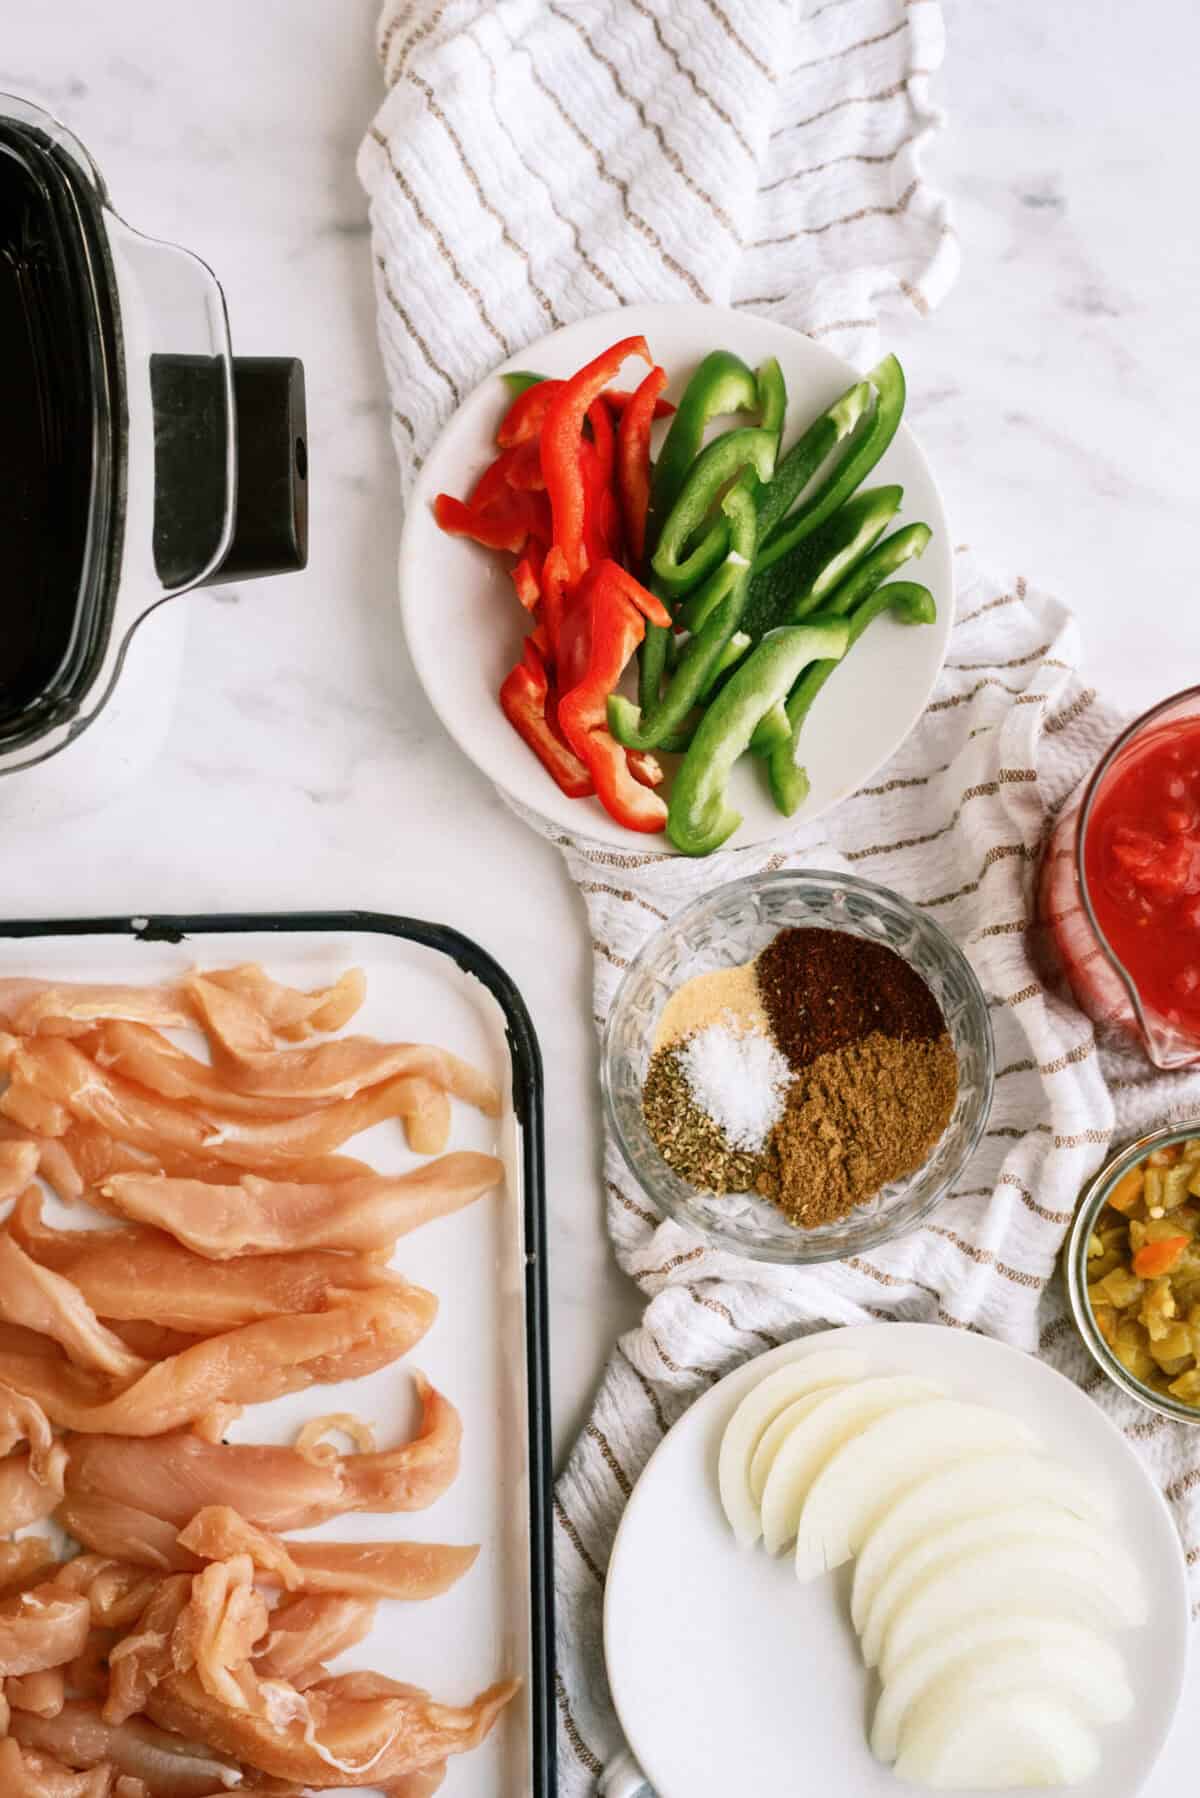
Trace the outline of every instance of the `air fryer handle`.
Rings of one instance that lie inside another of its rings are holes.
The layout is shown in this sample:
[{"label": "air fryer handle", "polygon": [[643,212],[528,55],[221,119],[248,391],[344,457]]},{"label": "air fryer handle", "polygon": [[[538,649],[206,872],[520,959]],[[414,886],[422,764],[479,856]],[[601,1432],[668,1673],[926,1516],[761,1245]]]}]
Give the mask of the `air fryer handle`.
[{"label": "air fryer handle", "polygon": [[298,358],[234,357],[232,361],[236,420],[237,468],[235,521],[229,551],[215,570],[200,585],[208,586],[304,569],[308,550],[307,443],[304,369]]}]

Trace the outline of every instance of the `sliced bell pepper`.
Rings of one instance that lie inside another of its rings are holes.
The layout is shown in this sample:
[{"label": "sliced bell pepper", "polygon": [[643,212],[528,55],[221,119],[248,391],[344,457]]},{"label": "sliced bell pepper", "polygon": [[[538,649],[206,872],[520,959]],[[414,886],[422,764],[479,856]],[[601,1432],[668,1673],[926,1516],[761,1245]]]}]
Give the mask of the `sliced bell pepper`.
[{"label": "sliced bell pepper", "polygon": [[673,507],[691,467],[700,451],[706,426],[715,417],[734,413],[755,411],[760,403],[756,375],[739,357],[721,349],[706,355],[690,378],[655,466],[652,484],[651,511],[655,527],[661,525]]},{"label": "sliced bell pepper", "polygon": [[508,407],[496,432],[496,442],[502,448],[509,448],[539,437],[548,407],[563,385],[561,381],[540,378],[521,389]]},{"label": "sliced bell pepper", "polygon": [[541,573],[544,558],[536,545],[530,545],[511,571],[511,577],[519,600],[523,607],[532,614],[542,601]]},{"label": "sliced bell pepper", "polygon": [[777,434],[752,427],[727,431],[707,445],[694,462],[661,531],[652,560],[653,571],[670,594],[682,594],[704,577],[726,554],[729,536],[727,522],[723,519],[712,525],[689,553],[688,544],[698,534],[726,484],[748,466],[759,480],[768,480],[774,467],[777,444]]},{"label": "sliced bell pepper", "polygon": [[758,497],[760,539],[765,542],[786,515],[816,471],[839,442],[850,435],[872,403],[874,391],[869,381],[862,381],[849,389],[813,422],[779,462],[771,481],[760,490]]},{"label": "sliced bell pepper", "polygon": [[724,654],[739,623],[755,546],[757,523],[754,497],[746,487],[736,484],[724,498],[722,509],[730,523],[731,552],[701,592],[708,596],[703,616],[696,619],[678,665],[659,701],[644,711],[614,692],[608,701],[608,725],[616,739],[632,749],[652,749],[673,736],[717,676]]},{"label": "sliced bell pepper", "polygon": [[559,655],[561,629],[566,608],[566,595],[567,575],[565,558],[557,545],[552,545],[545,555],[541,573],[542,623],[545,633],[549,658],[557,667]]},{"label": "sliced bell pepper", "polygon": [[654,753],[643,751],[629,751],[626,756],[629,769],[634,778],[642,785],[649,788],[655,788],[662,784],[666,773]]},{"label": "sliced bell pepper", "polygon": [[552,396],[541,430],[541,460],[551,507],[554,543],[563,550],[571,583],[580,580],[587,568],[585,533],[587,499],[580,450],[584,422],[588,412],[622,364],[634,354],[652,363],[644,337],[636,336],[619,341],[582,368]]},{"label": "sliced bell pepper", "polygon": [[527,637],[521,659],[510,672],[500,688],[500,703],[505,716],[521,738],[530,747],[563,792],[573,798],[587,797],[596,790],[586,767],[551,726],[547,715],[550,698],[550,685],[543,660],[534,644]]},{"label": "sliced bell pepper", "polygon": [[449,534],[467,537],[484,547],[520,555],[529,537],[538,534],[534,528],[537,518],[530,504],[535,496],[510,491],[506,497],[495,499],[484,512],[448,494],[437,494],[434,503],[434,514],[439,527]]},{"label": "sliced bell pepper", "polygon": [[544,381],[545,377],[538,373],[525,370],[513,370],[502,373],[501,378],[508,387],[511,394],[516,397],[529,388]]},{"label": "sliced bell pepper", "polygon": [[772,356],[762,363],[756,372],[756,393],[760,428],[772,431],[779,437],[783,429],[787,406],[787,393],[785,381],[778,360]]},{"label": "sliced bell pepper", "polygon": [[849,627],[839,619],[827,625],[811,624],[790,627],[770,633],[736,668],[699,722],[673,786],[667,828],[671,841],[685,854],[704,855],[716,849],[736,830],[742,818],[727,802],[726,788],[733,766],[747,747],[760,718],[787,694],[803,668],[814,659],[839,656],[844,652]]},{"label": "sliced bell pepper", "polygon": [[[636,390],[628,390],[608,388],[604,393],[603,398],[613,411],[618,421],[622,418],[626,409],[635,396]],[[673,417],[676,411],[674,404],[662,397],[657,397],[654,402],[652,417],[656,421]]]},{"label": "sliced bell pepper", "polygon": [[617,448],[617,471],[625,533],[631,557],[639,568],[643,558],[651,485],[651,428],[658,397],[666,386],[667,376],[663,368],[656,365],[644,379],[621,414]]},{"label": "sliced bell pepper", "polygon": [[472,510],[485,511],[502,500],[512,491],[541,491],[544,487],[537,442],[529,441],[503,451],[482,474],[470,494],[467,503]]},{"label": "sliced bell pepper", "polygon": [[750,580],[744,617],[746,626],[756,637],[780,625],[801,622],[809,613],[827,609],[825,602],[835,589],[869,553],[899,508],[904,490],[897,485],[863,490],[844,503],[820,529],[772,567]]},{"label": "sliced bell pepper", "polygon": [[819,481],[815,490],[797,511],[782,518],[766,539],[756,557],[756,574],[775,563],[822,524],[859,486],[890,445],[901,420],[906,394],[904,375],[897,358],[889,355],[872,370],[867,379],[877,394],[874,409],[861,417],[831,469]]},{"label": "sliced bell pepper", "polygon": [[[903,624],[928,624],[936,620],[936,604],[927,588],[914,583],[896,582],[881,587],[857,607],[847,620],[846,644],[839,654],[815,659],[795,683],[783,709],[786,721],[785,732],[777,732],[778,714],[774,710],[756,731],[751,748],[768,755],[768,778],[777,807],[786,817],[795,812],[807,792],[808,778],[797,763],[801,731],[813,703],[834,670],[874,620],[888,610]],[[822,614],[812,623],[837,622],[834,614]]]},{"label": "sliced bell pepper", "polygon": [[626,828],[642,832],[657,832],[665,826],[667,805],[631,770],[625,750],[608,733],[606,714],[607,701],[642,638],[647,616],[660,624],[667,616],[659,601],[617,563],[607,560],[594,564],[584,578],[562,628],[560,663],[563,690],[558,706],[558,719],[570,745],[594,779],[597,794],[612,817]]}]

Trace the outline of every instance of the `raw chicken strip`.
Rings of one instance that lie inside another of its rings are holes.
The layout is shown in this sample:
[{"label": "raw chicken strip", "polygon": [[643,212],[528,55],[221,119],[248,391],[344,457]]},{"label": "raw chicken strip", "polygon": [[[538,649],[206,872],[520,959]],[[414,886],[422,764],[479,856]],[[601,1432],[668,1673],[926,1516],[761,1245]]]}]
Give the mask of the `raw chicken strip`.
[{"label": "raw chicken strip", "polygon": [[119,1175],[103,1183],[102,1194],[121,1214],[167,1231],[197,1253],[215,1260],[304,1249],[363,1251],[389,1249],[401,1235],[474,1202],[503,1179],[503,1165],[496,1157],[461,1150],[399,1176],[376,1175],[328,1186],[266,1180],[244,1173],[237,1185],[217,1185],[134,1175]]},{"label": "raw chicken strip", "polygon": [[477,1558],[479,1548],[407,1542],[362,1543],[286,1540],[250,1524],[230,1507],[214,1506],[201,1511],[178,1536],[179,1546],[208,1561],[226,1561],[239,1556],[249,1557],[261,1582],[296,1593],[334,1592],[359,1597],[423,1600],[440,1595],[465,1574]]},{"label": "raw chicken strip", "polygon": [[[13,1738],[6,1736],[0,1743],[0,1787],[6,1798],[109,1798],[112,1789],[112,1769],[102,1765],[91,1772],[75,1772],[61,1762],[31,1750],[21,1748]],[[126,1798],[117,1791],[112,1798]]]},{"label": "raw chicken strip", "polygon": [[83,1195],[84,1183],[63,1139],[30,1135],[26,1129],[7,1118],[0,1117],[0,1143],[33,1143],[37,1155],[36,1172],[66,1204],[74,1203]]},{"label": "raw chicken strip", "polygon": [[203,1562],[178,1544],[176,1525],[110,1497],[69,1490],[54,1512],[55,1521],[97,1558],[123,1559],[141,1570],[149,1568],[158,1573],[197,1572]]},{"label": "raw chicken strip", "polygon": [[14,1199],[27,1188],[37,1173],[40,1159],[40,1151],[37,1143],[29,1138],[22,1140],[0,1140],[0,1203]]},{"label": "raw chicken strip", "polygon": [[58,1470],[57,1444],[54,1439],[48,1417],[36,1403],[10,1387],[0,1385],[0,1455],[9,1455],[20,1443],[28,1443],[30,1450],[30,1470],[33,1476],[44,1483],[53,1483]]},{"label": "raw chicken strip", "polygon": [[[169,1676],[149,1695],[148,1714],[165,1728],[206,1738],[268,1774],[319,1786],[376,1786],[479,1745],[519,1686],[513,1681],[498,1683],[465,1707],[452,1707],[424,1697],[394,1695],[358,1699],[317,1685],[301,1695],[285,1682],[263,1681],[252,1692],[263,1712],[234,1710],[209,1697],[194,1673]],[[253,1674],[248,1669],[242,1676],[244,1688],[251,1685]]]},{"label": "raw chicken strip", "polygon": [[[96,1201],[96,1189],[103,1180],[117,1173],[169,1174],[175,1177],[224,1182],[230,1178],[230,1164],[161,1144],[157,1149],[137,1148],[110,1135],[98,1126],[76,1122],[71,1124],[61,1142],[63,1150],[70,1156],[83,1187],[87,1188],[93,1205]],[[329,1154],[289,1161],[285,1165],[291,1179],[334,1181],[362,1176],[373,1171],[369,1165],[348,1156]]]},{"label": "raw chicken strip", "polygon": [[377,1610],[376,1600],[335,1594],[304,1596],[284,1601],[270,1615],[270,1632],[255,1654],[254,1667],[262,1678],[292,1679],[316,1663],[329,1660],[361,1642],[371,1631]]},{"label": "raw chicken strip", "polygon": [[[0,1111],[44,1135],[63,1136],[59,1121],[70,1116],[101,1129],[121,1143],[156,1157],[184,1155],[202,1163],[227,1163],[241,1167],[288,1168],[298,1160],[329,1153],[357,1133],[387,1119],[417,1115],[429,1102],[430,1082],[401,1075],[369,1091],[295,1118],[259,1121],[206,1119],[195,1110],[157,1097],[90,1060],[75,1044],[58,1040],[27,1039],[12,1055],[10,1086],[0,1098]],[[28,1115],[34,1106],[46,1113],[33,1123]]]},{"label": "raw chicken strip", "polygon": [[156,1030],[144,1025],[113,1022],[102,1026],[94,1055],[98,1066],[112,1071],[162,1097],[196,1107],[212,1115],[264,1118],[304,1115],[326,1102],[317,1096],[271,1098],[232,1090],[225,1074],[191,1054]]},{"label": "raw chicken strip", "polygon": [[271,1319],[214,1336],[157,1365],[118,1394],[67,1360],[0,1347],[0,1379],[37,1401],[54,1423],[67,1430],[142,1437],[167,1433],[195,1420],[219,1402],[250,1405],[319,1383],[331,1383],[377,1370],[406,1352],[428,1330],[438,1307],[433,1295],[415,1287],[350,1295],[326,1312]]},{"label": "raw chicken strip", "polygon": [[8,1597],[43,1581],[49,1568],[57,1565],[57,1557],[49,1540],[41,1536],[30,1536],[0,1543],[0,1597]]},{"label": "raw chicken strip", "polygon": [[0,1319],[35,1331],[58,1342],[74,1365],[124,1381],[131,1381],[146,1373],[149,1365],[103,1325],[72,1281],[32,1260],[6,1231],[0,1231]]},{"label": "raw chicken strip", "polygon": [[58,1231],[41,1223],[41,1200],[35,1192],[20,1199],[7,1221],[9,1231],[29,1257],[74,1282],[99,1317],[120,1322],[153,1319],[171,1330],[206,1336],[281,1314],[322,1310],[341,1293],[405,1285],[402,1276],[365,1257],[320,1250],[231,1259],[215,1270],[210,1259],[199,1256],[158,1229],[135,1225],[112,1230]]},{"label": "raw chicken strip", "polygon": [[248,1046],[246,1035],[230,1021],[230,994],[198,977],[188,985],[222,1062],[227,1079],[242,1094],[275,1098],[344,1099],[398,1075],[417,1075],[490,1115],[499,1116],[500,1094],[491,1079],[454,1054],[426,1044],[387,1044],[368,1037],[348,1037],[290,1051]]},{"label": "raw chicken strip", "polygon": [[105,1724],[96,1703],[70,1699],[56,1719],[40,1719],[24,1713],[14,1713],[10,1733],[21,1743],[77,1769],[97,1768],[108,1762],[122,1773],[145,1781],[157,1798],[207,1798],[216,1791],[241,1791],[238,1762],[200,1743],[157,1727],[140,1716],[115,1727]]},{"label": "raw chicken strip", "polygon": [[168,1028],[190,1027],[193,1022],[185,997],[175,989],[121,985],[52,983],[34,979],[0,979],[0,1025],[20,1037],[38,1034],[81,1035],[98,1021],[117,1018]]},{"label": "raw chicken strip", "polygon": [[61,1710],[65,1701],[65,1684],[63,1667],[46,1668],[24,1676],[12,1676],[5,1681],[5,1696],[12,1708],[31,1712],[42,1717],[55,1717]]},{"label": "raw chicken strip", "polygon": [[57,1441],[42,1462],[44,1478],[35,1473],[33,1457],[18,1452],[0,1460],[0,1532],[10,1533],[50,1516],[62,1498],[67,1458],[66,1446]]},{"label": "raw chicken strip", "polygon": [[342,1028],[360,1008],[366,997],[366,978],[360,968],[349,969],[330,987],[306,993],[273,980],[258,964],[249,963],[234,968],[206,972],[200,977],[240,996],[254,1008],[274,1033],[287,1039],[298,1040],[319,1032],[332,1032]]},{"label": "raw chicken strip", "polygon": [[208,1443],[191,1434],[176,1432],[143,1441],[101,1434],[69,1438],[68,1497],[99,1496],[131,1505],[182,1529],[201,1508],[227,1504],[249,1521],[272,1531],[302,1530],[354,1510],[387,1513],[425,1509],[449,1487],[458,1470],[462,1425],[456,1407],[418,1373],[413,1375],[423,1411],[419,1431],[411,1441],[379,1453],[346,1455],[318,1465],[286,1446]]},{"label": "raw chicken strip", "polygon": [[143,1709],[151,1690],[169,1673],[196,1668],[206,1692],[237,1708],[241,1691],[231,1674],[247,1662],[254,1644],[267,1633],[268,1617],[265,1601],[253,1586],[253,1565],[246,1556],[236,1563],[213,1563],[194,1578],[179,1576],[162,1581],[134,1630],[121,1641],[110,1656],[111,1686],[101,1714],[108,1724],[119,1724]]},{"label": "raw chicken strip", "polygon": [[381,1788],[382,1798],[430,1798],[442,1787],[447,1769],[446,1763],[442,1762],[403,1776]]},{"label": "raw chicken strip", "polygon": [[56,1577],[58,1587],[84,1597],[88,1600],[92,1626],[116,1630],[127,1628],[141,1617],[158,1588],[159,1581],[143,1569],[125,1561],[96,1554],[81,1554],[62,1564]]},{"label": "raw chicken strip", "polygon": [[57,1587],[51,1580],[0,1601],[0,1677],[23,1675],[63,1664],[80,1654],[90,1629],[90,1610],[86,1598]]}]

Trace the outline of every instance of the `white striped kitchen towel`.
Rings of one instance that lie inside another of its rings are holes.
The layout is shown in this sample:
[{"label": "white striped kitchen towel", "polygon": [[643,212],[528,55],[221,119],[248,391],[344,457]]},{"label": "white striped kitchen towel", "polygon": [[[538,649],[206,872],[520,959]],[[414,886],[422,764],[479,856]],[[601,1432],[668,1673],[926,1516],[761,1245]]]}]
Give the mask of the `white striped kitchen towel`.
[{"label": "white striped kitchen towel", "polygon": [[393,433],[406,487],[447,417],[496,362],[563,323],[622,304],[679,299],[741,305],[802,327],[848,356],[876,329],[879,306],[892,297],[922,313],[938,302],[957,273],[958,253],[943,203],[920,174],[921,143],[939,122],[927,89],[944,51],[940,7],[928,0],[571,0],[392,0],[383,10],[377,41],[389,91],[362,144],[358,171],[370,196],[380,340],[391,392]]},{"label": "white striped kitchen towel", "polygon": [[[415,0],[389,0],[378,41],[389,92],[360,150],[360,174],[370,196],[380,336],[406,484],[448,414],[497,361],[562,322],[624,302],[686,298],[745,305],[821,337],[863,367],[877,356],[880,314],[889,304],[930,310],[955,278],[958,248],[942,202],[920,173],[920,146],[939,122],[927,89],[944,47],[936,0]],[[1139,1057],[1100,1054],[1086,1019],[1045,991],[1029,956],[1030,879],[1047,824],[1120,723],[1077,674],[1078,642],[1069,612],[1028,584],[978,575],[966,551],[959,554],[958,611],[949,659],[923,720],[885,771],[816,827],[791,831],[773,850],[732,851],[699,863],[615,851],[552,831],[586,900],[595,954],[595,1011],[602,1025],[622,971],[649,932],[696,893],[766,865],[845,868],[895,888],[931,911],[967,951],[992,1005],[999,1073],[989,1131],[953,1197],[910,1237],[839,1265],[799,1271],[761,1266],[719,1253],[660,1216],[606,1146],[607,1218],[617,1256],[649,1300],[641,1325],[616,1345],[588,1424],[559,1481],[555,1500],[559,1645],[560,1792],[630,1791],[603,1671],[600,1605],[612,1536],[633,1482],[670,1422],[707,1386],[746,1356],[817,1327],[895,1316],[983,1330],[1046,1357],[1086,1387],[1145,1453],[1175,1507],[1193,1567],[1200,1563],[1200,1460],[1191,1435],[1124,1402],[1089,1365],[1050,1281],[1075,1196],[1111,1140],[1200,1107],[1200,1076],[1156,1076]]]}]

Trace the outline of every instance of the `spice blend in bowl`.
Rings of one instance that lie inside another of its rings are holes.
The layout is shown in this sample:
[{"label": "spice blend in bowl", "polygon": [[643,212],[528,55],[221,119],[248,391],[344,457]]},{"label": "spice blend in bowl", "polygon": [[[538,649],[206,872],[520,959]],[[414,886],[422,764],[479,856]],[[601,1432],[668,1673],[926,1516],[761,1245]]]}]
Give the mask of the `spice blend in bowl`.
[{"label": "spice blend in bowl", "polygon": [[698,976],[676,990],[664,1011],[642,1095],[645,1121],[664,1161],[692,1185],[715,1194],[758,1192],[799,1226],[812,1227],[842,1218],[885,1186],[919,1170],[951,1122],[958,1091],[957,1057],[941,1010],[925,980],[886,944],[845,931],[815,926],[783,929],[751,963]]}]

